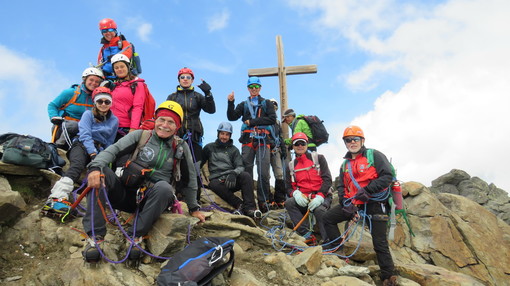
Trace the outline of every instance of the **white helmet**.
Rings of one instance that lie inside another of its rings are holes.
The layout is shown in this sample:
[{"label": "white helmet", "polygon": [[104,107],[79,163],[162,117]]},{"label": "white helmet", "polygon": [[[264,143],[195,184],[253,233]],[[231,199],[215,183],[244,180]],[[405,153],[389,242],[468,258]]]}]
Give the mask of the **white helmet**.
[{"label": "white helmet", "polygon": [[82,79],[85,80],[85,78],[91,75],[94,75],[99,77],[104,80],[104,76],[103,72],[99,69],[94,67],[89,67],[84,70],[82,74]]},{"label": "white helmet", "polygon": [[275,108],[275,110],[278,110],[278,103],[276,99],[272,98],[268,100],[271,101],[273,104]]},{"label": "white helmet", "polygon": [[112,65],[116,63],[117,62],[122,61],[126,63],[128,67],[130,66],[130,62],[129,58],[125,55],[121,53],[117,53],[119,54],[115,54],[111,59],[111,63]]}]

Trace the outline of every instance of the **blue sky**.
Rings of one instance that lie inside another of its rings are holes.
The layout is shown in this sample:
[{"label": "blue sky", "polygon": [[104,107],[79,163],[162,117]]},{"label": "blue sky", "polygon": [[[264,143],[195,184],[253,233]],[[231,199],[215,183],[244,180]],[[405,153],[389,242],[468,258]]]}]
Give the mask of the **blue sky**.
[{"label": "blue sky", "polygon": [[[366,145],[383,151],[397,167],[401,180],[418,181],[428,186],[432,180],[454,168],[462,169],[508,191],[510,187],[507,163],[510,157],[504,148],[510,145],[508,130],[509,119],[510,29],[506,19],[510,11],[510,2],[501,0],[411,1],[326,0],[224,1],[149,1],[72,1],[32,2],[29,10],[24,2],[10,1],[2,6],[0,47],[0,133],[11,132],[30,134],[49,140],[51,125],[47,116],[47,104],[64,89],[79,81],[82,70],[96,61],[101,36],[97,26],[100,19],[107,17],[115,19],[121,32],[134,44],[141,57],[144,77],[158,104],[176,89],[176,72],[185,65],[193,70],[197,78],[210,82],[218,110],[212,115],[203,113],[206,143],[215,139],[217,125],[226,119],[226,97],[231,91],[235,92],[237,103],[248,95],[246,83],[248,69],[277,66],[275,35],[282,35],[286,66],[317,64],[318,74],[287,76],[289,105],[299,113],[316,114],[324,120],[331,135],[330,143],[319,148],[328,160],[332,173],[336,176],[345,151],[341,138],[342,131],[350,123],[358,124],[364,129],[367,137]],[[262,96],[279,99],[277,78],[262,78]],[[234,122],[235,131],[240,129],[240,122]],[[236,143],[239,134],[234,132]]]}]

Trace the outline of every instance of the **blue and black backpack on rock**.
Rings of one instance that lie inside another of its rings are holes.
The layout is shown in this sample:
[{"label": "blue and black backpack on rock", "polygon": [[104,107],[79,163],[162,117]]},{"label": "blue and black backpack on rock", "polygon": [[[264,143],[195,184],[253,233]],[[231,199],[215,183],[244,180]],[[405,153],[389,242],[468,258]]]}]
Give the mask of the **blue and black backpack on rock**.
[{"label": "blue and black backpack on rock", "polygon": [[174,255],[162,269],[157,279],[157,286],[178,286],[180,285],[193,286],[211,285],[212,279],[223,272],[228,266],[232,265],[228,275],[230,276],[232,272],[234,264],[234,240],[223,237],[206,237],[195,240],[184,249]]}]

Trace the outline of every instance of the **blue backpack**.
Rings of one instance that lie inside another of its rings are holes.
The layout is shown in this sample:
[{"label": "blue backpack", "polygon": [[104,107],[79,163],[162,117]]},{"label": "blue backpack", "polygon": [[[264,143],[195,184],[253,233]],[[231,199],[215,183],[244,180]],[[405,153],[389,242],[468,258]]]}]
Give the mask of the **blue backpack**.
[{"label": "blue backpack", "polygon": [[184,249],[174,255],[163,268],[157,278],[157,286],[176,286],[181,285],[194,286],[209,285],[214,277],[222,273],[228,266],[232,265],[228,275],[230,276],[232,272],[234,263],[234,240],[223,237],[206,237],[195,240]]}]

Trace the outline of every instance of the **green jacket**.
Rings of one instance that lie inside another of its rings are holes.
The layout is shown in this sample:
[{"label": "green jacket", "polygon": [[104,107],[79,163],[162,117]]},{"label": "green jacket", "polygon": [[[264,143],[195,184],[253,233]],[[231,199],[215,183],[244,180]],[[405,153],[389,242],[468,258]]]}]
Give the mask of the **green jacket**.
[{"label": "green jacket", "polygon": [[[308,124],[307,123],[303,118],[305,115],[300,114],[302,115],[295,116],[297,117],[291,122],[290,126],[293,135],[297,133],[302,132],[306,134],[309,139],[313,138],[311,130]],[[284,143],[289,146],[293,143],[292,142],[291,138],[287,138]],[[309,142],[308,145],[310,147],[316,147],[315,143]]]}]

